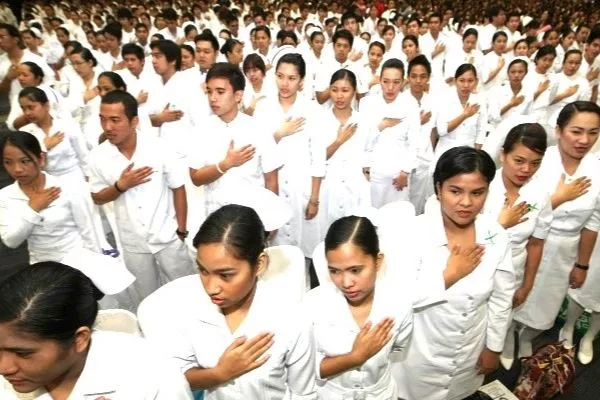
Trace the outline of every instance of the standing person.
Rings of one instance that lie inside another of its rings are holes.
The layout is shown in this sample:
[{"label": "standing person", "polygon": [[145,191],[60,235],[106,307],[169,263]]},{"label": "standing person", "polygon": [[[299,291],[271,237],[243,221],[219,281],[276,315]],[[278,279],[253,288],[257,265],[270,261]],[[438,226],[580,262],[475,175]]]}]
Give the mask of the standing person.
[{"label": "standing person", "polygon": [[411,237],[410,248],[414,250],[421,273],[440,273],[453,264],[467,265],[475,269],[446,290],[445,301],[421,308],[414,313],[413,336],[403,361],[394,364],[394,373],[399,389],[398,396],[408,400],[462,399],[472,394],[480,387],[485,375],[497,368],[510,319],[510,313],[514,291],[514,279],[508,236],[495,219],[480,213],[486,200],[489,186],[495,174],[495,166],[492,159],[484,151],[462,146],[451,149],[443,154],[437,163],[433,179],[440,206],[417,217],[414,226],[418,228]]},{"label": "standing person", "polygon": [[185,184],[186,180],[185,168],[172,149],[163,141],[137,132],[138,121],[136,100],[129,93],[114,90],[101,99],[100,118],[107,140],[91,152],[89,168],[92,197],[97,205],[113,202],[125,264],[136,278],[135,283],[128,289],[135,309],[143,299],[159,287],[161,283],[161,275],[169,281],[193,273],[193,263],[184,241],[188,234],[186,229],[187,207]]},{"label": "standing person", "polygon": [[206,31],[195,37],[196,55],[196,62],[198,63],[200,71],[201,83],[204,84],[206,79],[206,75],[210,69],[216,62],[219,51],[219,45],[217,40],[210,31]]},{"label": "standing person", "polygon": [[278,186],[280,195],[292,211],[292,219],[279,229],[273,240],[274,244],[288,244],[300,247],[307,258],[311,258],[313,250],[321,238],[317,216],[319,212],[321,183],[325,173],[326,148],[319,134],[319,125],[322,119],[322,110],[317,103],[299,93],[306,74],[306,64],[299,54],[286,54],[279,59],[275,71],[275,79],[277,87],[277,96],[269,97],[258,105],[255,116],[260,126],[264,126],[267,132],[272,132],[277,146],[277,151],[284,163],[278,173]]},{"label": "standing person", "polygon": [[558,115],[556,132],[558,144],[547,151],[537,175],[542,180],[547,191],[551,193],[551,202],[553,210],[553,219],[535,282],[527,300],[514,316],[514,320],[526,326],[521,332],[519,344],[522,356],[529,356],[532,352],[532,341],[541,331],[552,327],[569,287],[577,290],[584,283],[592,252],[600,225],[600,161],[590,150],[598,139],[600,127],[600,109],[596,104],[585,101],[579,101],[566,105]]},{"label": "standing person", "polygon": [[459,66],[466,64],[472,64],[480,74],[483,69],[483,63],[484,57],[481,51],[476,48],[477,47],[478,31],[474,28],[469,28],[462,34],[462,45],[460,49],[454,48],[452,52],[448,52],[445,67],[445,72],[444,74],[446,83],[450,84],[454,83],[454,76]]},{"label": "standing person", "polygon": [[275,90],[265,77],[266,73],[266,67],[264,61],[258,54],[252,53],[247,56],[244,60],[242,68],[247,80],[241,105],[244,113],[252,116],[258,104],[262,102],[268,95],[270,98]]},{"label": "standing person", "polygon": [[526,77],[526,84],[530,92],[533,92],[533,100],[530,114],[534,121],[542,125],[546,130],[549,144],[554,143],[554,126],[550,126],[546,117],[551,98],[554,98],[556,90],[556,79],[552,67],[556,58],[556,52],[555,48],[549,45],[545,45],[538,50],[534,59],[535,69],[529,72]]},{"label": "standing person", "polygon": [[96,330],[93,325],[98,315],[98,288],[109,282],[96,278],[93,282],[81,272],[68,266],[54,262],[44,262],[34,264],[9,278],[0,285],[3,294],[0,300],[0,347],[2,351],[2,362],[0,366],[0,395],[2,399],[15,400],[26,396],[30,398],[102,398],[102,395],[144,400],[192,400],[192,394],[184,378],[173,363],[157,352],[143,339],[129,334]]},{"label": "standing person", "polygon": [[420,125],[418,104],[412,96],[400,95],[403,86],[405,70],[404,65],[399,59],[389,59],[383,65],[381,71],[381,94],[366,97],[361,101],[360,110],[365,119],[364,124],[370,130],[372,161],[370,168],[371,198],[373,207],[378,208],[388,203],[399,200],[408,200],[410,191],[409,182],[410,175],[415,166],[416,158],[415,152],[418,139],[418,134]]},{"label": "standing person", "polygon": [[507,72],[506,65],[508,57],[505,54],[506,45],[508,38],[507,34],[502,31],[494,33],[491,45],[491,51],[484,56],[483,61],[483,69],[482,73],[483,79],[483,87],[486,92],[488,92],[501,85],[507,78]]},{"label": "standing person", "polygon": [[265,188],[278,195],[278,170],[281,164],[276,148],[272,133],[258,126],[255,119],[239,111],[239,103],[242,99],[245,86],[244,76],[238,67],[227,63],[218,63],[208,72],[206,81],[208,101],[214,114],[208,117],[204,126],[205,134],[196,136],[192,146],[193,150],[188,157],[191,180],[197,186],[205,185],[205,210],[207,215],[224,205],[236,202],[242,192],[246,197],[252,197]]},{"label": "standing person", "polygon": [[181,334],[174,337],[172,353],[193,389],[204,389],[206,400],[281,399],[291,395],[292,399],[316,400],[315,381],[315,351],[310,329],[293,311],[300,308],[294,302],[280,295],[280,290],[259,281],[259,277],[268,267],[268,257],[265,251],[265,228],[256,212],[250,208],[231,204],[218,209],[204,221],[194,240],[197,251],[196,261],[203,287],[193,310],[195,314],[182,323]]},{"label": "standing person", "polygon": [[[515,271],[516,289],[512,306],[514,313],[524,303],[532,289],[541,259],[545,239],[547,238],[552,220],[552,211],[550,197],[541,179],[536,178],[536,173],[540,166],[547,146],[546,133],[541,125],[534,123],[525,123],[513,127],[504,140],[501,151],[502,167],[497,172],[496,178],[491,183],[484,211],[497,218],[499,223],[507,230],[511,245],[513,266]],[[519,324],[513,322],[508,332],[500,360],[505,369],[510,370],[514,359],[515,343],[515,332],[520,328]]]},{"label": "standing person", "polygon": [[421,51],[431,60],[432,76],[435,82],[443,80],[443,71],[446,55],[446,51],[448,39],[442,31],[442,15],[438,13],[433,13],[428,17],[429,25],[429,31],[419,39]]}]

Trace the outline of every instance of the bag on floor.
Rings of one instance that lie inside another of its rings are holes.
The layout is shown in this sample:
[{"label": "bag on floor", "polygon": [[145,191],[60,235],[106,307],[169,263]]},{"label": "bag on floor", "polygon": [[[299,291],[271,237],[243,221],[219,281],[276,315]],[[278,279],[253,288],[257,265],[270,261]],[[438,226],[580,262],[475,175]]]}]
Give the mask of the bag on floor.
[{"label": "bag on floor", "polygon": [[572,385],[575,377],[574,348],[567,349],[560,343],[553,343],[541,347],[530,357],[521,358],[521,373],[514,391],[519,400],[549,400],[559,393],[565,393]]}]

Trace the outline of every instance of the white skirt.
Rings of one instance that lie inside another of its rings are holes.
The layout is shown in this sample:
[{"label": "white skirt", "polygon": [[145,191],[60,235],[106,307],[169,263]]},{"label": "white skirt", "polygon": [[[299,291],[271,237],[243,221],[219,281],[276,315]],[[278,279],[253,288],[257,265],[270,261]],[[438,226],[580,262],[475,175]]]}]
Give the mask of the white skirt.
[{"label": "white skirt", "polygon": [[590,259],[590,268],[588,271],[586,279],[583,285],[580,289],[569,289],[568,295],[583,307],[594,312],[600,312],[600,240],[597,240]]}]

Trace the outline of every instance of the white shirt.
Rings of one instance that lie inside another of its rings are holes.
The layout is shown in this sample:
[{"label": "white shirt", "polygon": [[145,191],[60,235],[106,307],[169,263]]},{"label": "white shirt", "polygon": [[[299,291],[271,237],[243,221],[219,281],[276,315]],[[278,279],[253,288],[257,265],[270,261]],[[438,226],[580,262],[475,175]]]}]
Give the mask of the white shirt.
[{"label": "white shirt", "polygon": [[246,83],[243,95],[242,102],[244,108],[249,107],[254,97],[260,98],[264,97],[256,103],[256,107],[264,101],[266,97],[272,97],[277,95],[277,89],[273,77],[270,73],[270,70],[264,78],[263,83],[261,89],[257,92],[253,87],[251,83],[246,79]]},{"label": "white shirt", "polygon": [[[60,118],[70,118],[71,115],[65,100],[63,96],[55,89],[43,83],[37,87],[45,92],[48,98],[50,106],[50,112],[53,117]],[[18,97],[13,100],[11,105],[9,114],[6,121],[8,128],[14,130],[14,123],[17,118],[23,115],[23,112],[18,101]]]},{"label": "white shirt", "polygon": [[[96,399],[100,398],[142,400],[189,400],[193,399],[188,383],[171,360],[159,354],[143,339],[129,334],[105,331],[94,331],[84,368],[67,400]],[[10,384],[0,377],[0,398],[7,400],[16,400],[21,398],[11,390]],[[52,396],[43,389],[39,389],[32,394],[34,400],[52,400]]]},{"label": "white shirt", "polygon": [[571,76],[567,76],[562,72],[556,75],[556,90],[553,97],[549,100],[553,101],[556,95],[563,93],[571,86],[578,85],[577,91],[572,95],[563,99],[556,103],[549,106],[547,110],[548,124],[554,128],[560,111],[568,104],[577,101],[582,100],[589,101],[591,96],[591,90],[590,85],[586,78],[581,77],[577,73]]},{"label": "white shirt", "polygon": [[[483,83],[483,87],[485,91],[489,91],[496,87],[500,86],[505,81],[508,79],[507,71],[508,67],[508,59],[506,55],[498,55],[493,51],[491,51],[483,57],[483,71],[482,75],[484,84]],[[501,58],[505,59],[505,64],[492,80],[488,81],[491,75],[491,72],[497,69],[499,60]]]},{"label": "white shirt", "polygon": [[[293,312],[295,305],[275,294],[271,287],[258,281],[253,300],[247,315],[235,332],[231,332],[220,309],[212,303],[206,292],[202,289],[188,319],[182,324],[180,337],[174,338],[173,355],[183,373],[192,368],[214,368],[227,347],[237,338],[244,336],[250,339],[263,332],[274,332],[274,345],[266,352],[271,357],[264,365],[229,382],[206,391],[205,400],[264,400],[290,398],[294,400],[316,400],[315,383],[315,354],[310,328],[297,319],[298,314]],[[286,392],[292,396],[285,397]]]},{"label": "white shirt", "polygon": [[129,189],[113,202],[122,246],[127,251],[135,253],[156,253],[178,238],[176,234],[177,226],[172,190],[183,186],[187,179],[187,171],[172,149],[162,140],[138,132],[135,152],[129,160],[113,145],[107,140],[90,152],[89,163],[91,193],[97,193],[113,185],[120,177],[124,169],[132,163],[134,169],[147,166],[154,169],[150,181]]},{"label": "white shirt", "polygon": [[[476,364],[484,347],[496,352],[502,351],[507,330],[509,325],[515,284],[509,243],[506,231],[495,221],[484,214],[477,217],[475,222],[476,243],[483,245],[486,250],[478,267],[470,274],[446,290],[445,301],[414,311],[412,339],[406,351],[406,359],[394,365],[394,372],[399,388],[399,397],[409,400],[449,400],[461,399],[474,393],[482,383],[484,376],[477,373]],[[441,274],[446,267],[449,254],[448,243],[443,224],[441,210],[437,208],[417,217],[414,224],[416,231],[411,240],[411,246],[418,258],[420,273],[434,272]]]},{"label": "white shirt", "polygon": [[168,27],[161,29],[158,33],[162,34],[165,40],[170,40],[176,43],[180,40],[181,40],[185,39],[185,35],[184,31],[181,27],[177,26],[175,34],[171,33],[171,32]]},{"label": "white shirt", "polygon": [[376,284],[372,307],[366,322],[371,322],[373,327],[385,318],[394,318],[394,326],[391,332],[392,338],[381,350],[359,367],[327,378],[320,377],[320,365],[325,358],[343,355],[350,353],[356,338],[361,329],[351,314],[348,303],[342,292],[331,283],[327,283],[312,290],[306,295],[304,302],[306,317],[310,322],[316,347],[317,385],[322,399],[357,398],[373,400],[378,399],[390,399],[396,397],[396,386],[392,376],[390,355],[405,350],[411,337],[412,325],[412,298],[403,291],[399,291],[390,282],[379,279]]},{"label": "white shirt", "polygon": [[481,51],[475,49],[468,53],[465,52],[462,46],[462,41],[461,46],[457,46],[447,53],[444,75],[445,79],[454,78],[457,70],[460,65],[467,63],[474,65],[477,71],[478,78],[481,79],[483,73],[484,57]]},{"label": "white shirt", "polygon": [[[521,90],[515,95],[508,81],[498,87],[493,88],[490,94],[488,107],[489,121],[496,127],[502,122],[519,116],[529,114],[533,99],[533,94],[527,85],[523,84]],[[502,115],[501,114],[501,109],[509,103],[515,96],[523,96],[524,98],[523,102],[517,106],[511,108]]]},{"label": "white shirt", "polygon": [[554,98],[558,86],[558,82],[554,73],[550,70],[545,74],[541,74],[532,69],[527,74],[522,84],[528,86],[528,91],[533,94],[537,91],[539,85],[549,79],[549,87],[536,98],[532,102],[530,110],[531,115],[536,119],[536,121],[543,124],[547,122],[544,117],[550,104],[550,99]]},{"label": "white shirt", "polygon": [[[327,59],[326,57],[316,74],[315,83],[314,88],[316,92],[325,92],[330,86],[330,82],[333,74],[340,69],[347,69],[353,72],[357,79],[357,93],[364,94],[368,92],[368,82],[363,82],[361,79],[362,75],[360,65],[349,60],[343,63],[340,63],[332,57]],[[332,104],[331,97],[326,102],[321,105],[325,108],[331,108]]]},{"label": "white shirt", "polygon": [[281,166],[282,162],[279,156],[272,133],[257,124],[255,119],[245,114],[238,112],[234,120],[228,123],[223,122],[218,116],[212,115],[208,117],[204,126],[204,134],[196,135],[193,139],[190,153],[188,157],[188,167],[195,169],[217,164],[225,158],[231,142],[236,150],[249,144],[256,148],[256,152],[253,158],[241,166],[232,168],[215,181],[205,186],[205,195],[207,215],[224,205],[234,203],[239,196],[242,190],[249,190],[253,187],[264,187],[264,174],[277,170]]},{"label": "white shirt", "polygon": [[478,29],[479,33],[478,41],[477,43],[478,47],[477,48],[482,51],[492,48],[492,43],[493,35],[498,31],[509,31],[504,25],[499,29],[490,23]]},{"label": "white shirt", "polygon": [[[419,37],[419,47],[422,54],[426,55],[431,63],[432,72],[431,77],[443,77],[443,71],[444,63],[449,46],[449,41],[445,34],[441,32],[438,35],[437,39],[434,39],[430,32],[429,32]],[[446,49],[440,53],[435,57],[432,58],[432,54],[438,45],[445,45]]]},{"label": "white shirt", "polygon": [[29,205],[29,197],[24,193],[16,182],[0,190],[0,236],[4,244],[10,248],[16,248],[27,240],[30,259],[30,263],[45,261],[60,261],[72,250],[82,246],[98,253],[100,249],[92,228],[93,224],[89,205],[85,198],[88,194],[71,185],[63,185],[62,180],[46,173],[45,188],[60,187],[62,191],[59,197],[46,208],[38,212],[34,211]]},{"label": "white shirt", "polygon": [[[55,72],[53,71],[42,57],[33,53],[28,49],[24,49],[23,54],[19,62],[19,64],[26,62],[32,62],[38,65],[43,70],[44,74],[43,84],[52,85],[54,81]],[[0,54],[0,80],[3,80],[12,65],[7,53]],[[23,88],[16,77],[11,83],[8,95],[9,95],[9,102],[13,102],[15,98],[17,98],[20,91]]]},{"label": "white shirt", "polygon": [[[419,102],[416,98],[419,109],[420,136],[415,141],[417,165],[429,165],[433,159],[433,147],[431,141],[431,133],[436,123],[441,106],[435,98],[435,93],[425,92]],[[420,114],[430,112],[431,116],[428,122],[424,124],[420,124]],[[406,92],[406,94],[412,96],[409,87]]]}]

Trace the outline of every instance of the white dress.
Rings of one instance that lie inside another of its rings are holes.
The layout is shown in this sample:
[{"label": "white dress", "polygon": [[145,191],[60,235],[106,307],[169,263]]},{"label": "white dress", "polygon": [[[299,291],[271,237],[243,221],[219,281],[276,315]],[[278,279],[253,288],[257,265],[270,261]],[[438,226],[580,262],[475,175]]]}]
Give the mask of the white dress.
[{"label": "white dress", "polygon": [[[323,239],[330,225],[339,218],[350,215],[358,207],[371,207],[371,198],[369,182],[363,174],[362,168],[370,166],[370,160],[368,152],[369,131],[362,126],[360,113],[354,111],[351,117],[346,124],[358,123],[358,127],[354,135],[341,146],[337,150],[326,162],[326,174],[321,186],[320,199],[320,206],[318,216],[320,223],[320,231]],[[334,115],[332,110],[325,111],[321,125],[321,134],[326,148],[336,140],[340,123]]]},{"label": "white dress", "polygon": [[548,119],[547,124],[553,129],[555,128],[557,119],[560,112],[566,105],[575,101],[585,100],[589,102],[591,95],[591,89],[589,83],[586,78],[580,77],[577,73],[571,76],[567,76],[562,72],[556,75],[556,90],[553,97],[549,100],[554,100],[555,96],[562,93],[570,87],[578,84],[578,90],[572,95],[552,105],[549,105],[546,116]]},{"label": "white dress", "polygon": [[386,318],[394,318],[395,322],[392,331],[392,339],[376,354],[359,367],[327,378],[320,378],[320,365],[324,358],[348,354],[352,349],[355,340],[360,330],[351,313],[346,299],[341,291],[329,282],[310,291],[305,298],[305,311],[312,327],[317,354],[316,359],[317,387],[320,398],[329,399],[397,400],[396,385],[391,372],[390,355],[404,350],[408,344],[412,330],[412,300],[404,291],[399,291],[389,282],[378,280],[375,290],[372,308],[367,321],[375,325]]},{"label": "white dress", "polygon": [[[394,373],[399,389],[398,397],[408,400],[457,400],[473,394],[483,382],[484,376],[477,373],[477,361],[484,348],[498,353],[502,350],[509,323],[515,284],[508,237],[505,231],[495,220],[483,214],[476,219],[476,242],[486,248],[481,264],[470,274],[446,290],[445,301],[414,311],[413,335],[404,360],[394,364]],[[436,209],[416,217],[415,225],[416,231],[412,243],[419,258],[421,272],[434,270],[441,275],[446,266],[449,254],[441,211]]]},{"label": "white dress", "polygon": [[[491,51],[483,57],[483,70],[482,74],[483,80],[483,86],[484,90],[489,96],[492,89],[499,86],[506,81],[508,77],[507,75],[508,61],[505,55],[498,55],[493,51]],[[491,81],[485,83],[489,78],[492,72],[497,68],[499,60],[501,57],[505,59],[505,63],[501,70],[497,74]]]},{"label": "white dress", "polygon": [[569,276],[577,257],[580,234],[583,227],[597,232],[600,227],[600,162],[594,154],[587,154],[582,160],[574,175],[570,176],[564,171],[558,148],[554,146],[547,150],[541,166],[536,175],[544,181],[544,185],[549,193],[553,193],[560,179],[561,174],[566,173],[566,183],[571,182],[579,177],[586,176],[591,179],[592,185],[589,189],[588,193],[574,200],[564,203],[553,211],[553,219],[533,288],[523,306],[515,315],[515,320],[535,329],[544,330],[552,327],[569,286]]},{"label": "white dress", "polygon": [[550,126],[548,122],[548,109],[551,99],[555,96],[558,84],[556,74],[550,71],[545,74],[541,74],[535,71],[535,69],[531,69],[526,76],[522,83],[528,87],[527,91],[533,94],[536,92],[540,84],[548,80],[549,84],[548,88],[535,99],[532,102],[530,109],[530,115],[534,118],[535,122],[540,123],[545,129],[548,135],[549,143],[555,143],[554,134],[554,126]]},{"label": "white dress", "polygon": [[320,240],[321,236],[317,217],[310,220],[305,220],[305,212],[311,193],[313,176],[323,178],[325,174],[326,148],[321,138],[319,123],[324,112],[317,103],[299,94],[294,103],[287,113],[283,110],[276,96],[265,99],[258,104],[254,115],[258,123],[267,132],[273,133],[288,119],[305,118],[305,124],[302,130],[292,135],[283,138],[278,142],[276,151],[284,163],[278,172],[279,194],[283,199],[292,212],[292,218],[283,226],[279,229],[273,241],[273,245],[281,245],[285,244],[298,246],[302,249],[306,257],[310,258],[315,247]]}]

